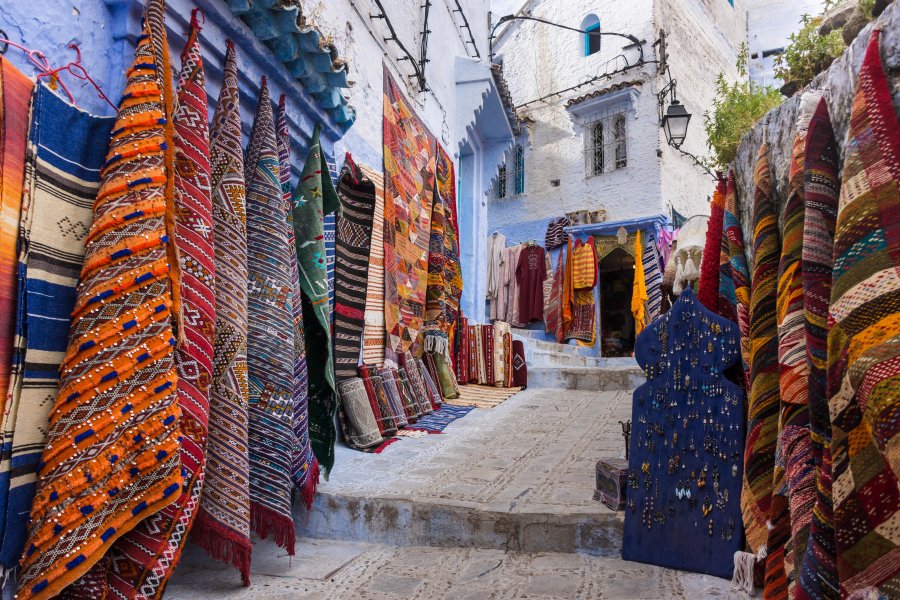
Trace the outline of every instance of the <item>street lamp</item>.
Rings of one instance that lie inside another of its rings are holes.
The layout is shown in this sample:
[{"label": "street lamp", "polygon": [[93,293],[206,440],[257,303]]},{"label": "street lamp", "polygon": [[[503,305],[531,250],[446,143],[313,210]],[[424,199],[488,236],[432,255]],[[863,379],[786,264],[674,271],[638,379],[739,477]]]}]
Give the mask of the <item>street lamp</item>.
[{"label": "street lamp", "polygon": [[677,99],[673,99],[662,119],[661,125],[665,133],[667,143],[676,149],[679,149],[686,137],[688,125],[692,115],[688,113],[685,107]]}]

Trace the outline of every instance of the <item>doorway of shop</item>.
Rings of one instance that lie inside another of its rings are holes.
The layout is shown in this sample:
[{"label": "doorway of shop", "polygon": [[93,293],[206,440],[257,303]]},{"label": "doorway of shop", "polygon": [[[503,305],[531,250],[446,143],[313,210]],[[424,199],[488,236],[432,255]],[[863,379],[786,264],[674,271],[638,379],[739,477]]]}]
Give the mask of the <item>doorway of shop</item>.
[{"label": "doorway of shop", "polygon": [[634,258],[623,249],[617,248],[599,261],[601,357],[620,357],[631,356],[634,348],[635,334],[634,318],[631,312],[631,299],[635,267]]}]

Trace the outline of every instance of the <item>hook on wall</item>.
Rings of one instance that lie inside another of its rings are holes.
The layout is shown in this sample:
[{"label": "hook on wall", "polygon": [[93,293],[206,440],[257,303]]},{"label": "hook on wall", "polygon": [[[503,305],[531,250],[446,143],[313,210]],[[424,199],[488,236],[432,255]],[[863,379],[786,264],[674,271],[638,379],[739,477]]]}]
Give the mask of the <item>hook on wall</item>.
[{"label": "hook on wall", "polygon": [[[6,53],[9,47],[9,42],[5,41],[1,44],[3,48],[0,48],[0,56]],[[0,28],[0,38],[6,40],[7,36],[6,32]]]}]

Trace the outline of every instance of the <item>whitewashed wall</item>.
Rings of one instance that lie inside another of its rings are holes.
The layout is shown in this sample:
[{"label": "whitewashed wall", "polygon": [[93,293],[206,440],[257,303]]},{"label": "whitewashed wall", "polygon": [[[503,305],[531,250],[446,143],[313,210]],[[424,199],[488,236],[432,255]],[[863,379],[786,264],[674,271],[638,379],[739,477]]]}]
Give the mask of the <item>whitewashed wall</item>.
[{"label": "whitewashed wall", "polygon": [[[774,76],[774,55],[765,58],[761,55],[765,51],[786,47],[789,41],[789,34],[799,31],[801,15],[817,16],[824,11],[824,0],[746,0],[748,15],[748,43],[751,57],[750,64],[750,75],[753,80],[759,83],[780,87],[784,83]],[[755,53],[757,58],[751,58]]]},{"label": "whitewashed wall", "polygon": [[[655,63],[520,110],[530,122],[527,129],[525,194],[489,202],[489,226],[517,239],[532,239],[538,227],[533,223],[577,209],[606,209],[609,221],[668,213],[671,206],[686,216],[709,213],[707,199],[713,188],[713,180],[689,159],[666,145],[658,119],[656,93],[668,80],[656,74]],[[662,29],[667,31],[671,74],[678,82],[678,97],[693,115],[684,149],[696,155],[707,155],[702,113],[711,105],[717,73],[724,72],[732,81],[737,75],[734,64],[740,42],[746,41],[746,9],[743,0],[737,0],[732,8],[727,0],[634,0],[627,3],[615,0],[533,0],[525,6],[530,15],[579,28],[586,14],[598,15],[603,30],[632,34],[643,40],[646,60],[657,59],[653,44]],[[605,70],[604,63],[620,53],[627,41],[604,36],[601,53],[583,57],[583,35],[539,24],[522,21],[512,25],[497,43],[496,53],[503,58],[504,72],[516,105],[582,81]],[[585,175],[583,133],[564,106],[569,99],[620,82],[644,79],[627,120],[628,167],[590,178]],[[638,54],[631,49],[624,54],[634,63]],[[559,188],[551,185],[553,179],[560,179]]]},{"label": "whitewashed wall", "polygon": [[[345,151],[350,151],[357,160],[379,167],[382,163],[383,63],[401,85],[406,85],[407,97],[418,114],[447,151],[453,156],[456,149],[456,140],[451,139],[454,130],[455,100],[454,56],[467,56],[467,32],[458,26],[463,20],[450,12],[456,5],[452,0],[431,0],[429,19],[428,57],[432,61],[426,65],[426,76],[431,92],[419,92],[408,63],[396,60],[403,55],[394,42],[383,42],[390,35],[383,21],[369,17],[379,11],[372,0],[304,0],[304,11],[326,35],[331,35],[342,54],[349,62],[350,78],[356,84],[350,89],[351,103],[358,113],[355,124],[335,147],[339,163]],[[419,56],[424,10],[422,0],[382,0],[383,5],[400,40],[415,57]],[[487,55],[486,38],[488,2],[481,0],[460,0],[483,58]]]},{"label": "whitewashed wall", "polygon": [[[610,219],[628,218],[638,213],[649,215],[660,213],[659,173],[657,156],[655,105],[649,85],[644,85],[627,120],[628,144],[628,166],[624,169],[591,177],[585,175],[583,132],[564,107],[567,100],[620,81],[643,79],[637,68],[606,82],[600,83],[521,109],[520,114],[528,120],[528,141],[525,148],[525,193],[515,197],[489,201],[489,228],[503,230],[511,240],[534,238],[531,221],[544,220],[573,210],[606,208]],[[536,23],[523,21],[511,24],[495,48],[495,53],[503,59],[504,71],[515,104],[520,104],[580,82],[605,70],[604,64],[620,53],[629,40],[604,36],[600,53],[585,57],[583,35]],[[625,10],[622,2],[611,1],[569,0],[565,2],[545,0],[530,2],[531,15],[578,28],[587,14],[594,14],[599,18],[602,30],[629,33],[648,41],[644,48],[648,59],[652,54],[652,0],[633,0]],[[640,191],[637,197],[621,193],[624,186]],[[637,62],[637,50],[623,52],[632,63]],[[654,72],[653,66],[643,67],[646,74]],[[561,182],[558,188],[550,184],[555,178]],[[512,189],[512,178],[507,187]]]},{"label": "whitewashed wall", "polygon": [[[740,45],[747,41],[745,0],[735,0],[733,7],[727,0],[655,0],[656,27],[666,31],[671,76],[677,81],[678,98],[693,116],[682,149],[697,156],[710,155],[704,128],[704,112],[710,109],[716,93],[715,83],[719,73],[724,73],[730,82],[739,78],[735,64]],[[660,129],[662,201],[667,211],[670,205],[683,215],[709,214],[708,200],[714,189],[714,180],[693,164],[692,160],[666,144],[664,134]]]}]

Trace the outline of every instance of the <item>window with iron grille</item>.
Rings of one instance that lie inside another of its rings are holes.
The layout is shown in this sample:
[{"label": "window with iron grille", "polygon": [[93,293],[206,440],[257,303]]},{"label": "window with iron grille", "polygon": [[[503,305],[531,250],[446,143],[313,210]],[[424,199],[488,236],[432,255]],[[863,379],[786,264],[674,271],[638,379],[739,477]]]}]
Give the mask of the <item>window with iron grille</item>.
[{"label": "window with iron grille", "polygon": [[507,171],[505,163],[500,165],[498,169],[498,176],[496,186],[496,198],[505,198],[507,194]]},{"label": "window with iron grille", "polygon": [[524,149],[522,145],[516,145],[514,153],[514,194],[524,194],[524,181],[525,177],[524,164]]},{"label": "window with iron grille", "polygon": [[585,168],[586,176],[594,176],[620,169],[627,167],[627,142],[626,113],[622,110],[602,115],[587,123],[584,128],[585,152]]}]

